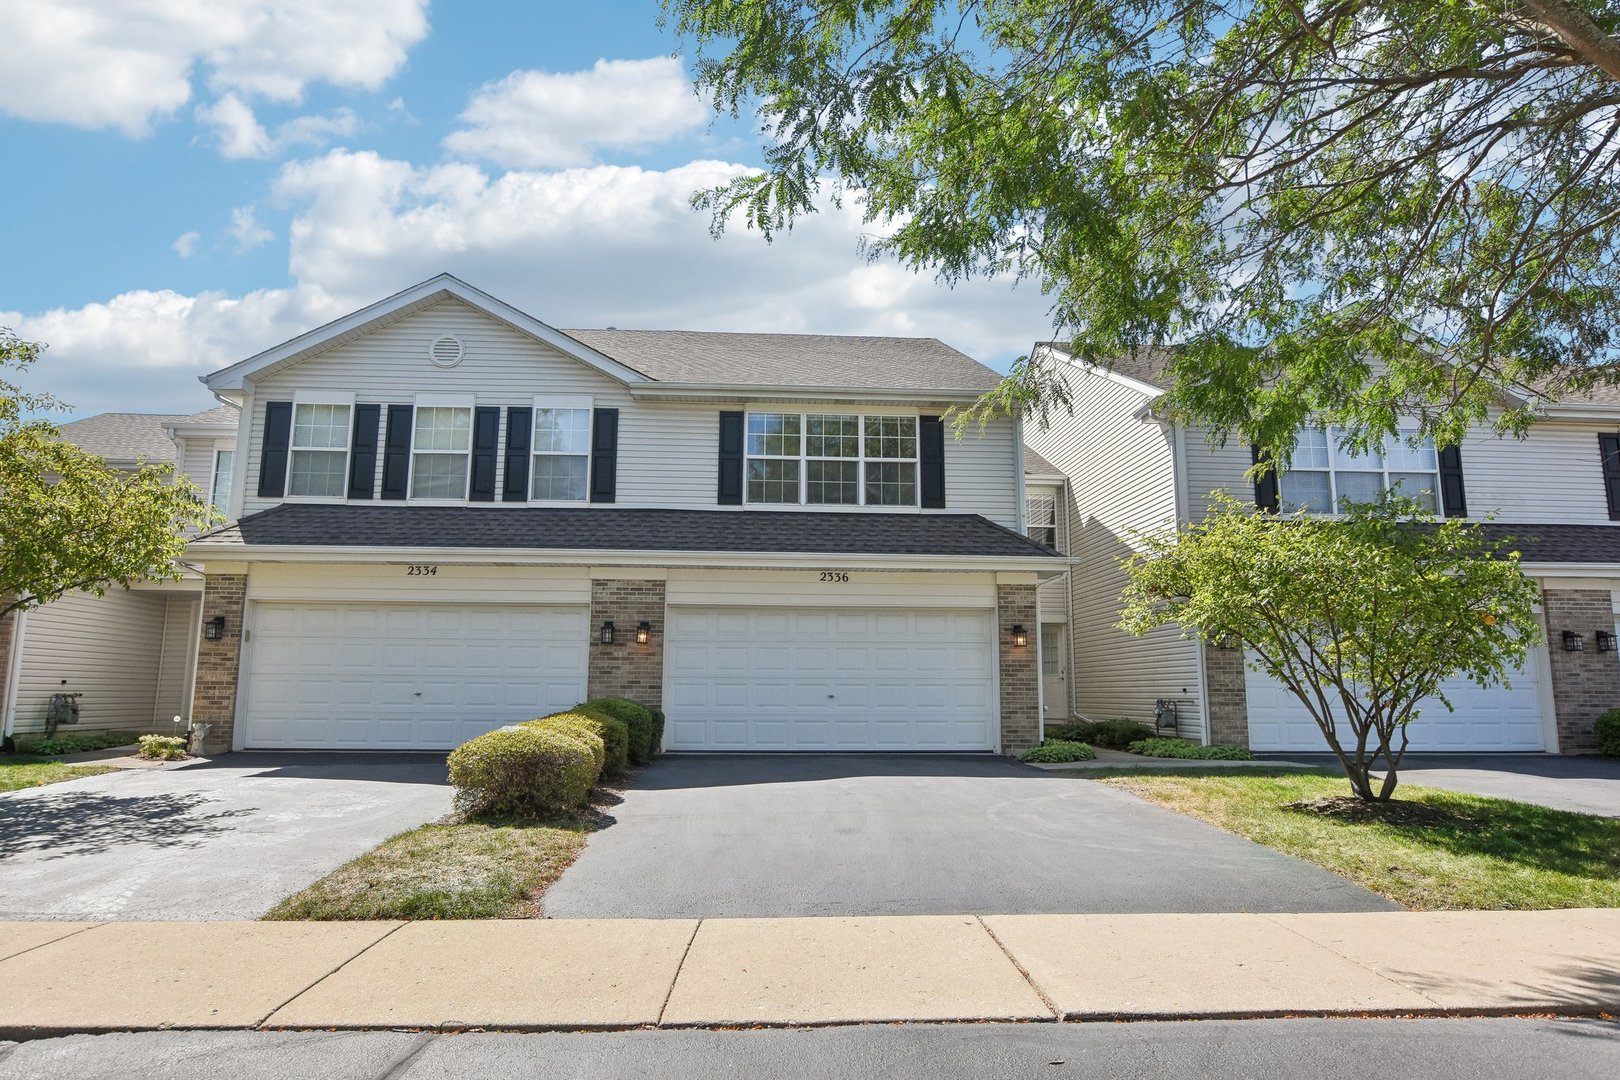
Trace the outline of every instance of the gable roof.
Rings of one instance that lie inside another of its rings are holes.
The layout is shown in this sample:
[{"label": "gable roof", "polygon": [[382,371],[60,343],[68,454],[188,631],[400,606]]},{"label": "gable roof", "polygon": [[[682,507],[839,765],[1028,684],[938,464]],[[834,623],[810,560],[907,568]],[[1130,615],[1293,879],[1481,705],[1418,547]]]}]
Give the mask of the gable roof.
[{"label": "gable roof", "polygon": [[1023,448],[1024,475],[1028,478],[1038,477],[1047,478],[1062,479],[1064,474],[1055,466],[1026,444]]},{"label": "gable roof", "polygon": [[143,460],[152,464],[176,462],[177,447],[166,429],[174,426],[195,423],[207,425],[235,423],[238,411],[234,406],[221,406],[195,414],[169,414],[108,412],[60,425],[61,438],[114,463],[132,464]]}]

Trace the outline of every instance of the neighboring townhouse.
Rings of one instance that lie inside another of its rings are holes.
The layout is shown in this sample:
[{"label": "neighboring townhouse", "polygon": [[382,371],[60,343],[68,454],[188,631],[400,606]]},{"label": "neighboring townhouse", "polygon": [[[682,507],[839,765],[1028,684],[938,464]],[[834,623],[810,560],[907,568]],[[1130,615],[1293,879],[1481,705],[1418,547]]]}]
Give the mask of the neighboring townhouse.
[{"label": "neighboring townhouse", "polygon": [[[1071,661],[1070,634],[1072,593],[1068,572],[1043,582],[1037,592],[1043,715],[1048,724],[1069,719],[1072,698],[1069,679]],[[1024,451],[1026,534],[1043,545],[1064,554],[1068,553],[1070,520],[1066,481],[1061,471],[1026,444]]]},{"label": "neighboring townhouse", "polygon": [[1339,450],[1331,432],[1304,431],[1289,471],[1256,484],[1247,479],[1254,451],[1236,437],[1221,446],[1204,431],[1164,422],[1153,406],[1166,387],[1163,353],[1143,349],[1103,370],[1072,360],[1059,346],[1039,344],[1053,359],[1069,365],[1074,407],[1043,428],[1031,421],[1023,433],[1029,446],[1066,480],[1071,609],[1071,707],[1074,715],[1095,719],[1125,717],[1151,723],[1158,700],[1172,702],[1182,736],[1269,751],[1326,750],[1314,721],[1281,685],[1245,666],[1242,651],[1189,641],[1171,627],[1136,638],[1116,628],[1125,578],[1118,561],[1139,547],[1137,537],[1202,519],[1216,491],[1269,508],[1330,511],[1342,496],[1363,497],[1400,481],[1403,494],[1422,494],[1442,516],[1488,521],[1488,532],[1514,538],[1526,571],[1543,589],[1541,615],[1548,640],[1506,684],[1483,689],[1461,679],[1445,687],[1455,712],[1434,701],[1409,731],[1413,751],[1587,751],[1595,749],[1594,721],[1601,712],[1620,705],[1620,654],[1614,649],[1620,584],[1620,395],[1604,390],[1583,401],[1546,405],[1546,417],[1522,440],[1499,438],[1482,427],[1449,451],[1391,445],[1383,456],[1359,457]]},{"label": "neighboring townhouse", "polygon": [[626,694],[667,712],[666,747],[675,750],[1009,750],[1041,739],[1038,584],[1065,571],[1067,561],[1026,536],[1020,421],[1005,417],[956,440],[941,416],[997,383],[995,372],[933,339],[614,330],[558,330],[446,274],[205,377],[208,388],[242,408],[230,498],[233,523],[197,538],[187,554],[205,573],[193,721],[208,725],[207,748],[434,749],[598,695]]},{"label": "neighboring townhouse", "polygon": [[[143,583],[126,590],[115,586],[101,597],[82,591],[0,622],[0,715],[5,736],[42,731],[53,693],[79,694],[80,729],[172,732],[174,715],[188,716],[202,584],[201,575],[189,571],[180,581]],[[60,426],[61,438],[107,459],[114,468],[132,471],[144,463],[173,465],[219,506],[227,504],[237,423],[236,407],[223,405],[195,415],[104,413]]]}]

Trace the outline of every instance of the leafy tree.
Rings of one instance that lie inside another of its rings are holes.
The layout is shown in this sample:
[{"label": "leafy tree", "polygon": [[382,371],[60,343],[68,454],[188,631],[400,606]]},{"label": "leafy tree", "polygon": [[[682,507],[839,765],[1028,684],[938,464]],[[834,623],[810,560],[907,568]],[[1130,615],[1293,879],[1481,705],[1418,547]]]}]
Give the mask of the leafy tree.
[{"label": "leafy tree", "polygon": [[[1620,277],[1615,248],[1620,211],[1620,0],[712,0],[665,0],[666,19],[698,48],[697,84],[721,111],[761,110],[769,135],[762,172],[698,196],[722,229],[735,213],[770,236],[829,199],[855,198],[879,235],[868,249],[952,281],[1002,271],[1039,282],[1077,358],[1104,364],[1133,346],[1172,344],[1170,412],[1247,436],[1285,461],[1294,432],[1306,421],[1344,424],[1360,445],[1374,445],[1408,415],[1445,446],[1513,391],[1557,396],[1620,380]],[[1068,403],[1062,367],[1039,357],[1023,359],[979,411],[1017,403],[1041,414]],[[1493,419],[1499,431],[1521,433],[1535,417],[1534,404],[1520,404]]]},{"label": "leafy tree", "polygon": [[[1144,537],[1142,551],[1124,562],[1128,577],[1120,626],[1137,635],[1170,623],[1208,643],[1247,649],[1252,666],[1282,683],[1314,718],[1361,800],[1389,800],[1408,741],[1408,725],[1419,721],[1419,701],[1433,697],[1450,707],[1440,689],[1444,681],[1461,675],[1483,686],[1503,681],[1541,635],[1534,613],[1537,588],[1519,569],[1517,553],[1484,538],[1478,525],[1426,519],[1411,500],[1387,496],[1375,504],[1348,506],[1343,517],[1274,516],[1224,497],[1206,519],[1177,534]],[[1381,764],[1385,779],[1376,788],[1369,774]]]},{"label": "leafy tree", "polygon": [[[51,396],[26,393],[10,381],[0,377],[0,616],[48,603],[74,591],[87,590],[99,596],[115,585],[126,587],[143,580],[178,579],[186,541],[182,529],[206,527],[217,518],[194,485],[166,465],[148,465],[126,474],[113,469],[103,459],[59,438],[59,431],[40,414],[61,407]],[[11,331],[0,327],[0,369],[24,370],[37,360],[43,347],[17,338]]]}]

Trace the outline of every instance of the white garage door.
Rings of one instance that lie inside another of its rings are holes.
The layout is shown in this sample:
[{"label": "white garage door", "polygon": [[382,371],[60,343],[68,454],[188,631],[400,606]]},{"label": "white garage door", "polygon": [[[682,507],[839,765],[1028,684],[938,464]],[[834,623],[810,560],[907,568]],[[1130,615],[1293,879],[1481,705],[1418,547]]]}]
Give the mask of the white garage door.
[{"label": "white garage door", "polygon": [[994,749],[995,655],[992,612],[967,610],[847,610],[775,608],[671,608],[666,656],[666,704],[671,749],[782,751],[837,750],[933,750],[980,751]]},{"label": "white garage door", "polygon": [[503,725],[543,715],[582,701],[586,690],[587,611],[581,607],[342,603],[320,604],[258,603],[254,609],[251,640],[245,645],[247,665],[244,745],[255,748],[444,749]]},{"label": "white garage door", "polygon": [[[1449,711],[1438,699],[1422,703],[1420,717],[1408,726],[1409,751],[1540,751],[1544,744],[1536,658],[1533,654],[1526,669],[1513,673],[1509,685],[1483,689],[1463,678],[1446,685],[1446,695],[1456,711]],[[1256,750],[1328,752],[1327,740],[1294,695],[1277,682],[1250,669],[1246,680],[1251,748]]]}]

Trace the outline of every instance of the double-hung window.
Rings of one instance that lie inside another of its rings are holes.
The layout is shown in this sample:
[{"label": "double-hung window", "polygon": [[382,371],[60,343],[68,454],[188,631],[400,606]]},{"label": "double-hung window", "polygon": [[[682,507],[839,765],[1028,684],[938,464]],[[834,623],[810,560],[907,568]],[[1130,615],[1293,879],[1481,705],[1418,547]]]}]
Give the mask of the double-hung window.
[{"label": "double-hung window", "polygon": [[592,416],[591,404],[588,399],[537,398],[534,402],[530,498],[535,501],[583,502],[587,499]]},{"label": "double-hung window", "polygon": [[1416,428],[1403,428],[1395,439],[1386,439],[1380,448],[1364,453],[1342,447],[1343,430],[1335,427],[1303,429],[1297,437],[1290,467],[1279,477],[1279,498],[1282,511],[1306,510],[1316,513],[1334,513],[1345,503],[1373,503],[1382,492],[1394,489],[1432,512],[1438,512],[1439,470],[1436,449],[1431,438],[1417,438]]},{"label": "double-hung window", "polygon": [[1047,492],[1043,493],[1033,492],[1026,496],[1026,534],[1039,543],[1056,550],[1058,542],[1057,517],[1057,497],[1055,493]]},{"label": "double-hung window", "polygon": [[917,420],[916,416],[781,412],[749,412],[746,419],[745,450],[746,499],[750,504],[880,506],[917,506],[918,491]]},{"label": "double-hung window", "polygon": [[410,494],[411,499],[460,501],[467,499],[470,465],[473,402],[471,398],[420,394],[415,401],[412,448]]},{"label": "double-hung window", "polygon": [[346,494],[349,450],[351,443],[352,403],[347,399],[307,399],[301,396],[295,400],[290,446],[287,494],[294,497],[325,498],[343,498]]},{"label": "double-hung window", "polygon": [[210,504],[221,513],[228,513],[229,508],[234,458],[234,450],[216,450],[214,454],[214,465],[210,488]]}]

